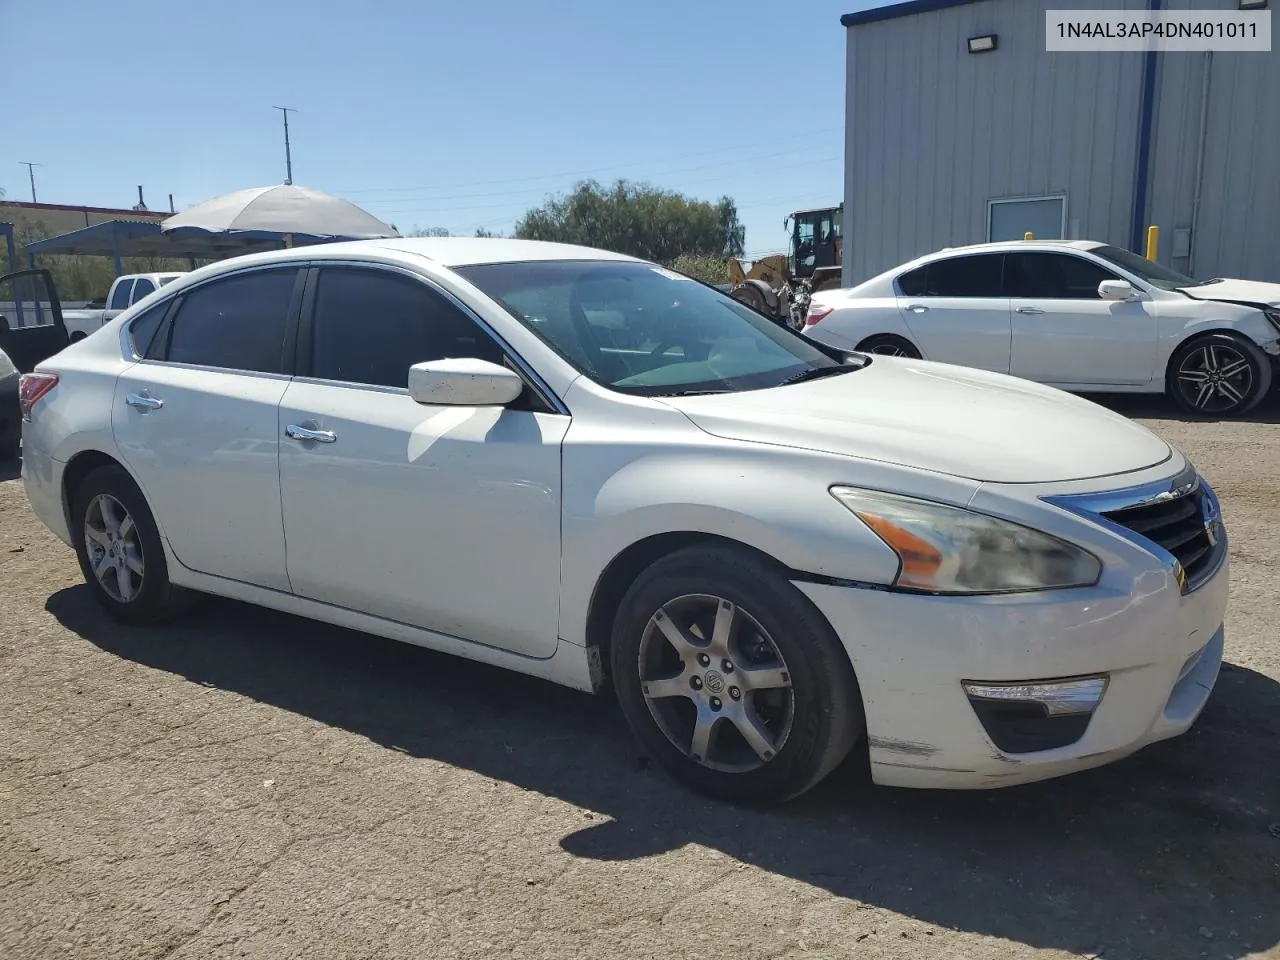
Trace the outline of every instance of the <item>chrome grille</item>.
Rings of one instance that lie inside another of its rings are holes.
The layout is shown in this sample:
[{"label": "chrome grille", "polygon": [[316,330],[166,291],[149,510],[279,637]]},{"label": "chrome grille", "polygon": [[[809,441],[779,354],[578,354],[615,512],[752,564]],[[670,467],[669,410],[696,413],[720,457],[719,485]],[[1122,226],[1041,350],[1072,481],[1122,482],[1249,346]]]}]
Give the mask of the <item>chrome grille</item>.
[{"label": "chrome grille", "polygon": [[1193,489],[1181,495],[1102,512],[1101,516],[1162,548],[1178,560],[1184,574],[1186,591],[1192,590],[1216,568],[1222,541],[1215,503],[1208,501],[1212,495],[1203,484],[1196,484]]}]

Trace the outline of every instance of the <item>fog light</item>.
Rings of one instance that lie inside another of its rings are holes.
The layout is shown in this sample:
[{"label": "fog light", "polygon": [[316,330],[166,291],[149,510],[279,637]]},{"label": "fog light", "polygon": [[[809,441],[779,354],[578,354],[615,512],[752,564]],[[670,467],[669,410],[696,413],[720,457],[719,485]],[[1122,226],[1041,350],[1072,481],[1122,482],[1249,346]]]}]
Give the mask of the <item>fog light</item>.
[{"label": "fog light", "polygon": [[963,681],[962,685],[977,716],[995,746],[1006,753],[1025,753],[1068,746],[1082,738],[1108,684],[1106,676],[1068,680],[1013,683],[997,682]]}]

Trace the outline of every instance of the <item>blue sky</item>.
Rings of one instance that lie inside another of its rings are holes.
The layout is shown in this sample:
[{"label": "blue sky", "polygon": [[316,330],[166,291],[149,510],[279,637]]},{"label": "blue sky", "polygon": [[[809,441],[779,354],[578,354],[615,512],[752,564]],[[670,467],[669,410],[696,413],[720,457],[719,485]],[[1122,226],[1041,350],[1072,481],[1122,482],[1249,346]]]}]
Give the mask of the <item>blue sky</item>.
[{"label": "blue sky", "polygon": [[841,192],[844,50],[839,14],[880,4],[871,0],[804,0],[786,15],[777,0],[653,0],[638,5],[599,0],[497,0],[447,3],[434,0],[160,2],[156,0],[0,0],[9,97],[0,145],[0,182],[10,199],[30,198],[24,161],[36,161],[37,194],[42,202],[129,207],[143,183],[149,207],[163,208],[171,191],[178,209],[230,190],[284,181],[281,117],[272,105],[289,106],[295,182],[345,196],[406,231],[419,227],[508,230],[525,210],[588,175],[606,182],[622,175],[712,200],[725,193],[737,200],[750,254],[784,247],[783,217],[793,209],[837,203]]}]

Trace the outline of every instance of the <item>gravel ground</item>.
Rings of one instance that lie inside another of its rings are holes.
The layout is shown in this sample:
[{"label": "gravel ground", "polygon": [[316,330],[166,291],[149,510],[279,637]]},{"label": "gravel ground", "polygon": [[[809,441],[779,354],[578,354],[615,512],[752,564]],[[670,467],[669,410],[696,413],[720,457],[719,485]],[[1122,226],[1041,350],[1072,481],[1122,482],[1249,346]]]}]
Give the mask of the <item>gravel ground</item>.
[{"label": "gravel ground", "polygon": [[710,803],[678,787],[639,756],[611,702],[402,645],[228,602],[208,601],[180,625],[150,630],[124,629],[101,616],[83,588],[72,554],[32,518],[17,480],[0,484],[0,957],[11,958],[564,957],[987,957],[1224,958],[1280,955],[1280,651],[1273,616],[1280,577],[1280,417],[1275,408],[1249,423],[1189,424],[1173,420],[1159,403],[1115,403],[1185,449],[1219,490],[1233,544],[1227,668],[1196,729],[1111,767],[1043,784],[988,793],[915,792],[873,788],[853,761],[812,794],[781,810],[756,812]]}]

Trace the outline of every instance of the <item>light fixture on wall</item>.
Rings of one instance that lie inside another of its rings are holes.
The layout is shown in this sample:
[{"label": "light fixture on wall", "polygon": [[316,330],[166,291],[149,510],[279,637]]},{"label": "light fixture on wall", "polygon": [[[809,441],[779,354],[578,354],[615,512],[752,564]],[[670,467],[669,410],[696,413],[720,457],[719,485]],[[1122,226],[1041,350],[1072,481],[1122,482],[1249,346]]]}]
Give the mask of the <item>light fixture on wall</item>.
[{"label": "light fixture on wall", "polygon": [[1266,9],[1268,5],[1268,0],[1239,0],[1238,8],[1242,10],[1257,10]]},{"label": "light fixture on wall", "polygon": [[972,37],[968,39],[967,43],[968,47],[968,52],[972,54],[994,51],[997,46],[997,35],[991,34]]}]

